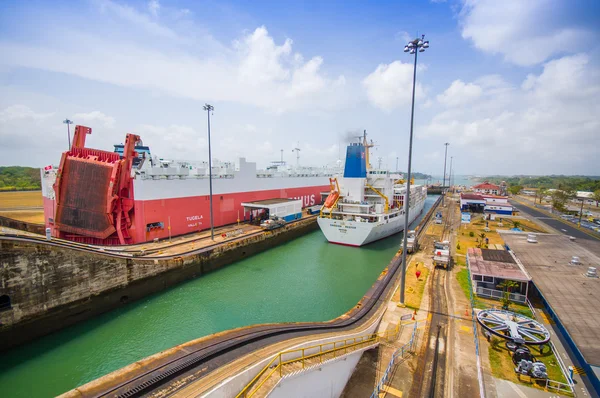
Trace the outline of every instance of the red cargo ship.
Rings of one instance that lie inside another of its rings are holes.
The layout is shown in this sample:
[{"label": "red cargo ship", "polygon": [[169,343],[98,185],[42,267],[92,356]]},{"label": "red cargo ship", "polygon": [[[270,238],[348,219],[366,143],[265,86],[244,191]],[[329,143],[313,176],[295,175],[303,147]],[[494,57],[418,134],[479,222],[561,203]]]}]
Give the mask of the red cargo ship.
[{"label": "red cargo ship", "polygon": [[[169,238],[169,227],[173,236],[210,229],[208,165],[203,163],[164,160],[153,156],[137,135],[128,133],[124,144],[115,146],[114,152],[85,148],[86,135],[91,133],[91,127],[76,126],[71,149],[63,153],[58,168],[48,167],[42,169],[42,188],[46,226],[52,229],[52,236],[90,244],[105,245],[124,245]],[[321,203],[321,193],[329,190],[329,177],[337,173],[335,169],[291,168],[278,161],[266,170],[257,170],[256,165],[242,158],[236,163],[217,163],[213,165],[213,213],[215,227],[249,219],[240,203],[275,198],[302,198],[304,207]]]}]

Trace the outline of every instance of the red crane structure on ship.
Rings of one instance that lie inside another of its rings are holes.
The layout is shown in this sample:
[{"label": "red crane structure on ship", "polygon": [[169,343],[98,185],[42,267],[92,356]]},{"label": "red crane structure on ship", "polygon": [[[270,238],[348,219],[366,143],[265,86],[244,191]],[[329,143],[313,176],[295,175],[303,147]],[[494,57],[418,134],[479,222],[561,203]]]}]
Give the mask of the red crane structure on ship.
[{"label": "red crane structure on ship", "polygon": [[76,125],[71,149],[63,153],[54,185],[56,205],[54,216],[53,236],[90,244],[109,245],[134,243],[132,239],[135,213],[134,208],[132,169],[133,159],[138,156],[134,148],[140,140],[139,135],[127,134],[122,157],[117,153],[99,150],[85,147],[86,136],[92,132],[92,128]]}]

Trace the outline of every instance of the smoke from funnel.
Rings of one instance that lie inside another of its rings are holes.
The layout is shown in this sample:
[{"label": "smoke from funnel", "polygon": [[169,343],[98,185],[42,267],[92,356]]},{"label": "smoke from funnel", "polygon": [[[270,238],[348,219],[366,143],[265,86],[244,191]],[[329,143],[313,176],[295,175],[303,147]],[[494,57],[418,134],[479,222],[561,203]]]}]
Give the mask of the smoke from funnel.
[{"label": "smoke from funnel", "polygon": [[340,139],[343,143],[347,145],[351,143],[356,143],[363,134],[362,130],[358,129],[350,129],[341,135]]}]

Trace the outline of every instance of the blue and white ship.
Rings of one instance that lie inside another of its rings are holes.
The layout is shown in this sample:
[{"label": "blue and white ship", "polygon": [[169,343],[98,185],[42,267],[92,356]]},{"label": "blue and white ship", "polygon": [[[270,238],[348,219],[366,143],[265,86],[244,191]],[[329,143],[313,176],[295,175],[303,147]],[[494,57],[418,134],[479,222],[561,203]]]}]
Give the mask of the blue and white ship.
[{"label": "blue and white ship", "polygon": [[369,148],[374,145],[367,143],[366,132],[361,142],[348,145],[343,178],[330,178],[330,194],[321,209],[318,219],[319,227],[329,242],[349,246],[361,246],[403,231],[405,227],[405,211],[409,211],[409,225],[422,212],[427,194],[426,186],[411,184],[410,204],[406,206],[405,200],[407,184],[400,173],[371,168],[369,164]]}]

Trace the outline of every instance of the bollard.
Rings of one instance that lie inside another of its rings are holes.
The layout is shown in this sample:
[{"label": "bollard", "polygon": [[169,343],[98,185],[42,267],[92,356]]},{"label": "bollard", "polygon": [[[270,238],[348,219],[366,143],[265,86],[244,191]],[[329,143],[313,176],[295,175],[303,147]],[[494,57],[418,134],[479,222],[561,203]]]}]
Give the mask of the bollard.
[{"label": "bollard", "polygon": [[573,384],[573,380],[574,368],[573,366],[569,366],[568,368],[569,374],[569,380],[571,384]]}]

